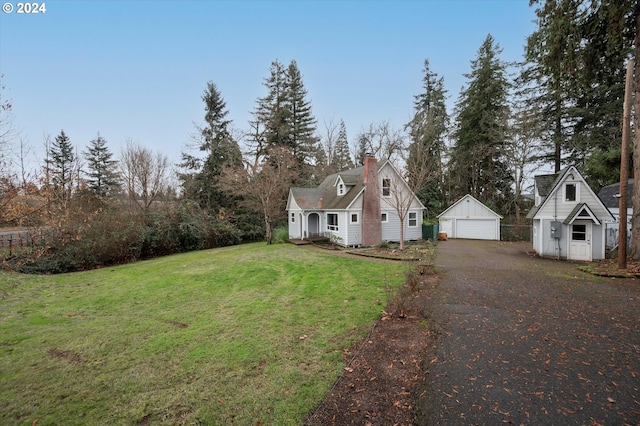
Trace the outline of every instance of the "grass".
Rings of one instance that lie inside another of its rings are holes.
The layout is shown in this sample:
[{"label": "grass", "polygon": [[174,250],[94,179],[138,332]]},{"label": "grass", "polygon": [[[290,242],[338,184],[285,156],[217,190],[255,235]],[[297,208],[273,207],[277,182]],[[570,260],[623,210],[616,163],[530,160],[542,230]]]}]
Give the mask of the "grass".
[{"label": "grass", "polygon": [[164,257],[129,265],[79,273],[50,276],[27,276],[0,272],[0,424],[48,425],[123,424],[300,424],[306,416],[323,399],[344,366],[340,351],[364,337],[384,306],[385,287],[401,285],[407,267],[342,257],[288,245],[252,244]]}]

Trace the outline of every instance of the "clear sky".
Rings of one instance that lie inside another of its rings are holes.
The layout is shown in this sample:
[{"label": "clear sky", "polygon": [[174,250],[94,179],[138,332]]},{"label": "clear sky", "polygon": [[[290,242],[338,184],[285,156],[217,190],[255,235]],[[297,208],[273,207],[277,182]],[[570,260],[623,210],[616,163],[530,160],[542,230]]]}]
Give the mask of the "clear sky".
[{"label": "clear sky", "polygon": [[0,0],[13,6],[12,13],[0,13],[0,73],[4,75],[2,99],[12,99],[16,125],[41,158],[44,136],[56,137],[62,128],[80,151],[99,133],[107,140],[112,151],[117,154],[127,139],[166,154],[175,163],[194,132],[194,123],[203,123],[204,107],[201,96],[209,80],[215,83],[225,99],[235,130],[246,130],[258,98],[267,95],[263,83],[275,59],[287,65],[292,59],[297,61],[321,134],[326,122],[345,120],[350,143],[359,131],[371,123],[386,121],[399,130],[412,116],[413,96],[421,92],[423,61],[429,59],[432,71],[443,77],[451,108],[455,103],[479,48],[489,32],[504,51],[500,57],[506,61],[522,60],[526,37],[535,30],[535,13],[528,0],[503,0],[293,1],[63,0],[45,0],[46,12],[37,14],[17,14],[18,1]]}]

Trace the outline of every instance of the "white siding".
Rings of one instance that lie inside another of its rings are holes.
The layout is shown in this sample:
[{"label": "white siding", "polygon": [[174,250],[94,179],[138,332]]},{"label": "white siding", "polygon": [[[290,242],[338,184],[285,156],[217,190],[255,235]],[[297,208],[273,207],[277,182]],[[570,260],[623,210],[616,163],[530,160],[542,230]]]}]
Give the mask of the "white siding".
[{"label": "white siding", "polygon": [[[584,181],[578,180],[565,180],[558,185],[554,193],[550,194],[545,203],[536,214],[536,217],[545,218],[557,218],[561,221],[567,217],[578,204],[586,203],[592,211],[596,217],[602,220],[609,217],[609,211],[603,206],[601,202]],[[563,198],[565,183],[579,183],[579,195],[576,201],[572,202],[566,202]]]},{"label": "white siding", "polygon": [[[387,213],[388,219],[388,223],[382,223],[382,241],[392,241],[396,242],[400,240],[400,218],[394,210],[383,210],[382,213]],[[404,241],[413,240],[418,240],[422,238],[422,210],[412,210],[409,212],[415,212],[417,217],[417,227],[409,227],[409,214],[405,217],[404,224]]]},{"label": "white siding", "polygon": [[[301,210],[292,210],[294,209],[288,211],[288,230],[289,238],[296,239],[301,238],[302,234],[301,232],[302,228],[302,222],[304,219],[301,213]],[[291,218],[293,214],[293,219]]]},{"label": "white siding", "polygon": [[[349,221],[347,225],[347,239],[343,243],[344,245],[349,246],[356,246],[362,244],[362,212],[359,210],[350,210],[349,212],[348,219]],[[353,213],[357,213],[359,218],[358,223],[351,223],[351,214],[355,214]]]},{"label": "white siding", "polygon": [[400,241],[400,222],[398,216],[394,210],[390,210],[382,209],[382,213],[387,213],[388,221],[387,223],[382,223],[382,236],[381,234],[382,241]]}]

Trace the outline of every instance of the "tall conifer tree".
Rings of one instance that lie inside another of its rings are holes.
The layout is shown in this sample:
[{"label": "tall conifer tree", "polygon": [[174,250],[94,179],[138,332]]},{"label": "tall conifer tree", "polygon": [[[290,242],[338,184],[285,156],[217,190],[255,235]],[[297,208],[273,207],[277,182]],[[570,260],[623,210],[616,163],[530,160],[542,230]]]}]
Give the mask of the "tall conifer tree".
[{"label": "tall conifer tree", "polygon": [[[449,119],[445,105],[446,93],[442,77],[431,71],[429,61],[425,59],[423,71],[423,92],[414,97],[414,115],[411,121],[406,125],[411,139],[407,164],[407,171],[420,171],[420,173],[408,173],[409,184],[413,188],[422,188],[417,195],[426,207],[433,211],[440,211],[445,200],[442,181],[443,169],[442,159],[445,149],[445,138],[448,131]],[[415,182],[418,176],[426,180],[423,182]]]},{"label": "tall conifer tree", "polygon": [[205,155],[199,156],[183,152],[181,167],[187,172],[180,174],[186,198],[196,199],[203,208],[219,213],[221,209],[232,209],[235,205],[231,196],[218,188],[218,181],[224,167],[241,165],[242,159],[241,150],[230,132],[231,120],[227,119],[228,113],[225,101],[217,87],[213,82],[209,82],[201,98],[205,105],[204,126],[197,126],[197,149]]},{"label": "tall conifer tree", "polygon": [[450,167],[450,176],[455,198],[469,193],[480,200],[505,213],[503,209],[512,198],[511,193],[512,178],[505,162],[505,146],[508,142],[507,129],[507,122],[509,118],[509,109],[507,101],[509,83],[506,77],[506,65],[499,57],[501,50],[489,34],[479,49],[477,57],[471,63],[471,72],[465,75],[468,79],[468,84],[462,91],[456,106],[457,110],[455,140],[452,151]]},{"label": "tall conifer tree", "polygon": [[113,159],[113,155],[107,146],[107,142],[103,137],[98,134],[96,139],[91,140],[87,149],[84,153],[87,163],[88,170],[86,174],[88,177],[87,182],[89,187],[94,193],[100,197],[108,197],[114,195],[120,187],[118,180],[117,167],[118,161]]},{"label": "tall conifer tree", "polygon": [[339,125],[338,136],[335,142],[331,165],[333,170],[338,171],[349,169],[354,167],[351,157],[347,135],[347,131],[346,126],[343,120],[341,120]]},{"label": "tall conifer tree", "polygon": [[65,211],[67,208],[72,195],[74,177],[76,169],[76,158],[74,152],[74,148],[68,136],[62,129],[60,133],[51,144],[49,148],[46,162],[47,172],[54,198]]}]

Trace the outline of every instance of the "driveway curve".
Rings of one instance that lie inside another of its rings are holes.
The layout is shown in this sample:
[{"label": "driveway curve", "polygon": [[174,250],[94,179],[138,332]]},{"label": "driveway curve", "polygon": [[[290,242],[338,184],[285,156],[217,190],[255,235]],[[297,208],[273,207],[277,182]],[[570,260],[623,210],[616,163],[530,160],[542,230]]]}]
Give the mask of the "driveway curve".
[{"label": "driveway curve", "polygon": [[431,298],[432,321],[438,334],[436,348],[426,361],[428,370],[418,406],[418,423],[424,425],[485,425],[494,424],[555,425],[640,425],[640,280],[600,278],[580,272],[575,263],[537,258],[528,253],[531,244],[464,240],[439,242],[435,264],[440,280]]}]

